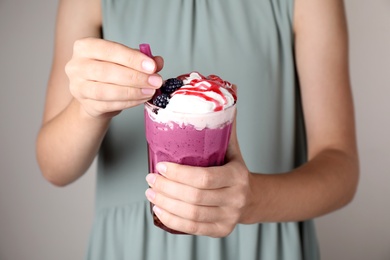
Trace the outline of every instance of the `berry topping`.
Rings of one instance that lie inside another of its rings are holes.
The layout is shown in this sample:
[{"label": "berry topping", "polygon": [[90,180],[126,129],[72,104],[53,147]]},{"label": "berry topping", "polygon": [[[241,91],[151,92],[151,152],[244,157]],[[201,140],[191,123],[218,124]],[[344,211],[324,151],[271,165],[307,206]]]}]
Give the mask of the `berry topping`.
[{"label": "berry topping", "polygon": [[153,103],[156,106],[163,108],[165,108],[169,102],[170,97],[169,94],[165,93],[163,93],[159,95],[154,98]]},{"label": "berry topping", "polygon": [[170,94],[177,90],[178,89],[183,86],[183,81],[177,78],[170,78],[166,80],[161,87],[161,90],[163,93]]}]

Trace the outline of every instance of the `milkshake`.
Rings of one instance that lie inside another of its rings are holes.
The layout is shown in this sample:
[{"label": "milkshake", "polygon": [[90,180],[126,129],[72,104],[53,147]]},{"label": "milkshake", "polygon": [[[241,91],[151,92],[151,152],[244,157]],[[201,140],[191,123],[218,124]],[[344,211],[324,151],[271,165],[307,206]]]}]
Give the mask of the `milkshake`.
[{"label": "milkshake", "polygon": [[[157,173],[155,166],[158,162],[167,161],[186,165],[206,167],[223,165],[228,144],[235,112],[236,95],[230,83],[214,75],[204,76],[197,72],[187,74],[166,80],[163,85],[153,98],[145,104],[145,123],[146,137],[148,146],[149,172]],[[176,234],[182,234],[164,226],[152,211],[155,225],[169,232]]]}]

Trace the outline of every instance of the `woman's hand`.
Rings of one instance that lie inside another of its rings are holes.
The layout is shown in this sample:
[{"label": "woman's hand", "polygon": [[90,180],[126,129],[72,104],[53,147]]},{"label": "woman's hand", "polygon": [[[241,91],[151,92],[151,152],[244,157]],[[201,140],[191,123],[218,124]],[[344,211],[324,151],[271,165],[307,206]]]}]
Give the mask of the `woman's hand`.
[{"label": "woman's hand", "polygon": [[223,166],[206,168],[186,166],[170,163],[160,163],[157,167],[161,175],[151,173],[147,177],[147,181],[151,188],[146,191],[147,198],[155,205],[153,209],[155,213],[164,225],[172,229],[195,235],[204,235],[214,237],[224,237],[230,234],[236,225],[240,220],[242,215],[246,208],[250,191],[248,171],[245,170],[245,166],[237,162],[231,162]]},{"label": "woman's hand", "polygon": [[70,82],[70,91],[74,98],[78,100],[86,113],[95,118],[107,117],[111,117],[119,113],[124,109],[136,106],[150,99],[154,93],[156,89],[162,85],[162,78],[156,73],[162,69],[163,65],[163,61],[161,57],[150,58],[136,50],[132,49],[120,44],[96,38],[86,38],[74,42],[73,56],[66,66],[66,72]]},{"label": "woman's hand", "polygon": [[152,173],[147,176],[147,181],[151,188],[146,191],[146,195],[149,201],[155,205],[153,209],[158,218],[169,228],[191,234],[215,237],[224,237],[230,234],[233,230],[237,223],[240,223],[248,207],[251,203],[250,198],[251,191],[250,186],[251,175],[246,167],[241,155],[235,135],[235,127],[233,127],[233,132],[226,157],[227,162],[224,166],[214,167],[194,167],[165,162],[157,164],[157,169],[161,175]]}]

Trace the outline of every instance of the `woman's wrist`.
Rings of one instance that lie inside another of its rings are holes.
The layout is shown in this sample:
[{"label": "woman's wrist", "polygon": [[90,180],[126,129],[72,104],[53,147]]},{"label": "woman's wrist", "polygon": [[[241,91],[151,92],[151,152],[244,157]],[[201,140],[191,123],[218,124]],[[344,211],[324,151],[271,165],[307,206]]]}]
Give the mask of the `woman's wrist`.
[{"label": "woman's wrist", "polygon": [[120,113],[121,112],[114,112],[107,114],[109,113],[99,116],[94,116],[87,112],[82,105],[78,100],[74,98],[72,101],[71,106],[73,106],[78,112],[78,114],[81,120],[90,124],[104,126],[108,126],[112,118],[116,115]]}]

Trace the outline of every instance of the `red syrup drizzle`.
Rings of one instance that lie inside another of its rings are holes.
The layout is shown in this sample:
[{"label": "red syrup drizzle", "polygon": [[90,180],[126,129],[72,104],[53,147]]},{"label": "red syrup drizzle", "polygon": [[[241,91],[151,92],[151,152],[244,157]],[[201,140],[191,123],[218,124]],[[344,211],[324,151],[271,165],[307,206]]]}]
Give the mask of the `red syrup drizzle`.
[{"label": "red syrup drizzle", "polygon": [[[229,91],[232,95],[235,102],[237,97],[235,91],[230,87],[225,86],[232,86],[229,82],[223,80],[219,77],[215,75],[210,75],[207,77],[205,77],[199,73],[198,73],[202,79],[194,79],[189,82],[189,85],[194,86],[191,88],[182,88],[174,92],[172,96],[177,94],[197,96],[206,100],[206,101],[213,102],[215,105],[214,111],[219,111],[223,110],[223,106],[227,103],[227,99],[220,89],[222,87]],[[211,97],[203,92],[211,92],[209,91],[216,93],[222,97],[224,101],[222,105],[217,99]],[[183,74],[177,78],[183,80],[190,76],[190,74]],[[204,83],[206,82],[210,84],[210,85]],[[198,85],[195,87],[196,83]]]}]

